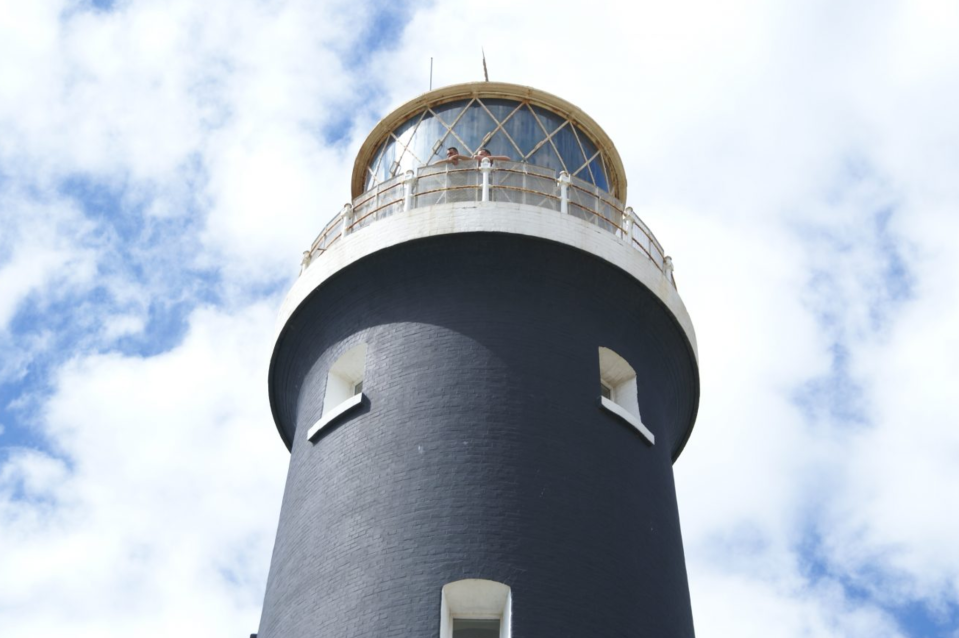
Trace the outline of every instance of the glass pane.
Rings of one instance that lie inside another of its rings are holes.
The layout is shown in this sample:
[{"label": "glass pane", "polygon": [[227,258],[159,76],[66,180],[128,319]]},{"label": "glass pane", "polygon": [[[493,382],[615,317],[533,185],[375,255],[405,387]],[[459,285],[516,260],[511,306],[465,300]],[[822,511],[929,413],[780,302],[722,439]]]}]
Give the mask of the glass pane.
[{"label": "glass pane", "polygon": [[394,136],[401,141],[404,145],[409,143],[409,140],[412,136],[414,128],[420,120],[422,114],[420,114],[412,117],[398,127],[393,132]]},{"label": "glass pane", "polygon": [[407,170],[413,169],[417,164],[412,154],[405,149],[402,145],[397,144],[396,152],[398,156],[397,161],[398,166],[395,175],[399,175],[404,173]]},{"label": "glass pane", "polygon": [[366,189],[370,188],[378,181],[377,176],[378,163],[381,158],[385,148],[385,144],[381,144],[380,148],[377,151],[370,165],[371,172],[368,172],[366,183]]},{"label": "glass pane", "polygon": [[418,164],[416,153],[411,149],[405,148],[412,144],[416,127],[420,120],[422,114],[410,118],[393,132],[398,141],[397,154],[401,156],[398,159],[404,171],[414,167]]},{"label": "glass pane", "polygon": [[[576,127],[572,128],[585,154],[585,158],[588,160],[594,157],[596,153],[596,147],[585,133],[580,129]],[[590,168],[584,168],[580,173],[580,177],[585,180],[590,181],[595,183],[594,177]]]},{"label": "glass pane", "polygon": [[454,122],[469,100],[457,100],[459,101],[450,102],[442,105],[431,107],[431,109],[439,118],[442,122],[449,126]]},{"label": "glass pane", "polygon": [[537,106],[533,106],[533,108],[548,133],[551,133],[566,121],[564,118]]},{"label": "glass pane", "polygon": [[597,186],[607,192],[609,192],[609,187],[602,161],[601,156],[597,156],[591,163],[591,169]]},{"label": "glass pane", "polygon": [[537,123],[528,106],[523,106],[520,110],[513,115],[503,126],[503,128],[517,145],[525,158],[532,150],[545,136],[542,128]]},{"label": "glass pane", "polygon": [[584,164],[584,165],[574,172],[573,171],[572,175],[581,179],[591,184],[593,183],[593,179],[592,179],[588,164]]},{"label": "glass pane", "polygon": [[378,181],[384,181],[392,176],[390,172],[395,159],[395,141],[391,137],[385,145],[383,154],[377,172]]},{"label": "glass pane", "polygon": [[499,638],[500,632],[500,619],[485,620],[453,618],[453,638]]},{"label": "glass pane", "polygon": [[578,127],[574,129],[587,157],[591,158],[596,153],[598,149],[589,137]]},{"label": "glass pane", "polygon": [[483,98],[482,102],[497,121],[497,123],[502,123],[516,108],[520,103],[515,101],[503,99],[491,98]]},{"label": "glass pane", "polygon": [[[403,164],[403,170],[414,168],[425,163],[420,158],[418,153],[414,149],[411,144],[405,151],[401,160],[401,164]],[[411,142],[415,142],[417,136],[414,136]]]},{"label": "glass pane", "polygon": [[435,117],[427,115],[418,127],[416,134],[410,145],[410,149],[422,165],[434,162],[446,156],[444,141],[448,133],[447,127]]},{"label": "glass pane", "polygon": [[498,131],[486,144],[486,148],[490,151],[491,155],[498,156],[506,156],[512,161],[518,161],[522,159],[518,157],[515,149],[502,131]]},{"label": "glass pane", "polygon": [[586,160],[569,124],[556,132],[552,139],[568,171],[575,171],[584,164]]},{"label": "glass pane", "polygon": [[564,170],[563,166],[556,155],[551,144],[547,142],[528,159],[529,163],[538,166],[547,168],[557,172]]},{"label": "glass pane", "polygon": [[468,149],[459,149],[464,155],[475,153],[484,137],[496,127],[492,119],[480,105],[473,103],[466,111],[453,130],[466,145]]}]

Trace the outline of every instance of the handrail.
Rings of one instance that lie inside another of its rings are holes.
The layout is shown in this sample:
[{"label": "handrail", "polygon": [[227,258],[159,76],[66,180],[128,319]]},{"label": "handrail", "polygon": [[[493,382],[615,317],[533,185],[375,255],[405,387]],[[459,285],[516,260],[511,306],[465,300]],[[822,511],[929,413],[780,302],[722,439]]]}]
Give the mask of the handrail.
[{"label": "handrail", "polygon": [[529,164],[501,161],[493,165],[487,158],[477,167],[468,162],[455,166],[450,164],[428,165],[382,182],[344,206],[326,225],[302,257],[301,273],[336,241],[347,237],[361,228],[380,219],[416,208],[451,202],[510,202],[536,206],[575,216],[617,236],[635,249],[645,254],[675,287],[672,259],[665,254],[661,245],[647,226],[632,209],[593,184],[562,171],[558,175],[550,169]]}]

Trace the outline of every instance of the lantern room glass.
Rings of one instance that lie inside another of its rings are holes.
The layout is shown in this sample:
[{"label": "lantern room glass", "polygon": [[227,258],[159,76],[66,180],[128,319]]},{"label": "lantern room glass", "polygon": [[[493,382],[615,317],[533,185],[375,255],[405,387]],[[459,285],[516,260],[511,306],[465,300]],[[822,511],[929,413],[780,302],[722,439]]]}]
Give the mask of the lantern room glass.
[{"label": "lantern room glass", "polygon": [[471,98],[431,106],[413,115],[393,130],[376,151],[367,169],[366,190],[407,171],[435,163],[445,158],[447,148],[454,147],[463,155],[473,155],[482,147],[488,148],[493,156],[505,156],[514,161],[527,163],[557,171],[565,171],[609,193],[606,159],[594,141],[570,119],[525,101],[500,98]]}]

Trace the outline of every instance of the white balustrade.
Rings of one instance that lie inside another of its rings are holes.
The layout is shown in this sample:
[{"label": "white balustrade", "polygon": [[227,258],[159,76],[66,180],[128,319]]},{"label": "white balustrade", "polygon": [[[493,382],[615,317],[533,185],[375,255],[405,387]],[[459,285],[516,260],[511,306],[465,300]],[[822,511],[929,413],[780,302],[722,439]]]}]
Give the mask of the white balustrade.
[{"label": "white balustrade", "polygon": [[[417,173],[411,170],[380,184],[344,206],[340,213],[327,225],[303,256],[301,273],[333,243],[364,226],[401,210],[407,212],[419,207],[454,201],[509,202],[545,207],[563,214],[574,214],[615,235],[635,249],[645,254],[661,270],[668,281],[675,287],[672,259],[663,253],[662,247],[631,207],[623,207],[620,202],[601,189],[564,171],[557,174],[541,167],[521,163],[499,162],[495,165],[485,157],[478,167],[443,165],[422,167]],[[470,172],[475,176],[478,171],[480,179],[468,179]],[[502,177],[494,184],[494,170]]]}]

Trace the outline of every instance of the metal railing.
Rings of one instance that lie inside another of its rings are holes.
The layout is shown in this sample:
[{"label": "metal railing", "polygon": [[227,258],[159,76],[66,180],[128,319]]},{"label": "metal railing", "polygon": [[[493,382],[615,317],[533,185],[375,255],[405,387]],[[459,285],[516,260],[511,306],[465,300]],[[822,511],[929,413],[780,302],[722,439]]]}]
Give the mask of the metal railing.
[{"label": "metal railing", "polygon": [[453,202],[496,202],[522,204],[543,208],[578,217],[618,237],[646,255],[675,287],[672,262],[647,226],[634,211],[601,189],[564,171],[557,174],[552,170],[528,164],[501,161],[493,165],[487,159],[479,167],[467,161],[457,166],[446,164],[420,167],[417,173],[410,171],[379,184],[347,204],[324,228],[303,256],[301,273],[337,241],[376,221],[413,209]]}]

